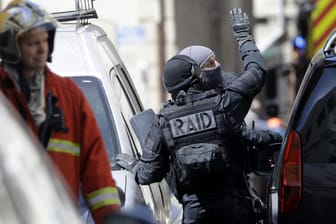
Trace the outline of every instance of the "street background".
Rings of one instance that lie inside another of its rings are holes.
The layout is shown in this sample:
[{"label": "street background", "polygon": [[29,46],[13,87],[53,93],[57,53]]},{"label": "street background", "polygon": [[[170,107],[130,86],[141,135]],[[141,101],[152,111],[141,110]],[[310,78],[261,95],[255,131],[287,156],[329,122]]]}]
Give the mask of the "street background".
[{"label": "street background", "polygon": [[[239,7],[249,14],[256,43],[265,57],[269,71],[269,77],[262,93],[257,96],[262,105],[258,112],[262,116],[266,116],[265,108],[270,104],[276,104],[279,109],[279,115],[285,119],[291,108],[296,92],[296,77],[294,64],[297,56],[293,54],[293,39],[300,34],[305,31],[303,21],[308,21],[306,16],[311,12],[310,5],[319,1],[297,0],[192,0],[96,0],[92,2],[98,13],[98,19],[94,19],[90,22],[100,25],[105,31],[116,47],[129,71],[145,107],[150,107],[158,111],[162,102],[168,98],[162,86],[161,75],[164,64],[169,58],[188,45],[205,45],[214,50],[224,70],[237,72],[241,70],[242,66],[237,46],[233,38],[229,16],[229,10],[234,7]],[[35,2],[43,6],[50,12],[66,11],[75,9],[75,1],[69,0],[35,0]],[[0,0],[0,5],[2,9],[10,1],[6,0]],[[336,2],[329,0],[319,0],[323,2]]]}]

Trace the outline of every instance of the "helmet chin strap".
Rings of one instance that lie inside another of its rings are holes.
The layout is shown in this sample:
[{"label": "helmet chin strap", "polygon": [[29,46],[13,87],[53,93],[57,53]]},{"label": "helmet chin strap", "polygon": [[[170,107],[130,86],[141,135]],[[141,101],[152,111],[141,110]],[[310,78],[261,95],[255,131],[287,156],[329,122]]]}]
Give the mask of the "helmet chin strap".
[{"label": "helmet chin strap", "polygon": [[25,97],[27,102],[29,102],[30,98],[30,89],[29,84],[28,82],[24,76],[23,71],[23,65],[21,61],[18,65],[18,74],[19,78],[18,82],[21,90]]}]

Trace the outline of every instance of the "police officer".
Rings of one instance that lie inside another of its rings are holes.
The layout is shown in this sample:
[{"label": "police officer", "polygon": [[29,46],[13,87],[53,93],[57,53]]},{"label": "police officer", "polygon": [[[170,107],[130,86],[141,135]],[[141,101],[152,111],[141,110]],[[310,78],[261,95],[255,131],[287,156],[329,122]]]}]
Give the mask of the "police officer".
[{"label": "police officer", "polygon": [[[171,189],[183,205],[183,223],[255,223],[255,214],[249,197],[251,196],[246,179],[246,167],[247,153],[242,134],[243,120],[250,107],[253,97],[260,92],[266,77],[266,68],[264,60],[254,42],[250,30],[248,16],[239,9],[234,9],[230,11],[233,33],[238,43],[244,64],[244,72],[224,88],[210,87],[207,81],[211,80],[204,77],[204,73],[196,61],[185,55],[176,55],[167,62],[164,69],[163,80],[165,88],[171,95],[172,99],[164,104],[159,114],[155,115],[152,110],[148,110],[135,116],[130,120],[142,146],[143,152],[140,160],[126,154],[119,154],[116,158],[118,165],[132,172],[135,176],[135,180],[140,184],[148,184],[161,181],[165,176]],[[250,141],[267,144],[279,140],[277,135],[268,134],[261,136],[259,132],[248,135]]]}]

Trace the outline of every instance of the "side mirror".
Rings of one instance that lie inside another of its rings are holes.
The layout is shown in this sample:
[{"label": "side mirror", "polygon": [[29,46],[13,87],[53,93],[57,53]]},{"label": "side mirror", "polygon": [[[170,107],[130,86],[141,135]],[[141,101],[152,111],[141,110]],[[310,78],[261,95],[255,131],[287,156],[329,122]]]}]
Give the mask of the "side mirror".
[{"label": "side mirror", "polygon": [[278,158],[281,146],[281,143],[275,143],[264,146],[265,147],[254,148],[250,154],[250,167],[253,172],[257,175],[262,176],[269,176],[271,175],[276,162]]}]

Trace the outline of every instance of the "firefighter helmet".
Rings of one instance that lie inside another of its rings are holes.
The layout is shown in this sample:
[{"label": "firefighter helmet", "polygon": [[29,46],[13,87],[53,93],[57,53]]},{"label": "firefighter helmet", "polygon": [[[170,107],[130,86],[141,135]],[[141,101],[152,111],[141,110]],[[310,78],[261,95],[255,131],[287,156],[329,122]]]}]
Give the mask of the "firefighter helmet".
[{"label": "firefighter helmet", "polygon": [[51,62],[51,54],[53,50],[54,40],[55,31],[58,25],[58,23],[47,11],[36,4],[32,2],[25,0],[14,0],[7,5],[7,6],[0,14],[0,56],[1,60],[8,63],[15,64],[19,63],[21,59],[21,55],[18,43],[19,38],[25,33],[35,28],[42,27],[48,31],[49,35],[48,41],[49,45],[48,61]]}]

